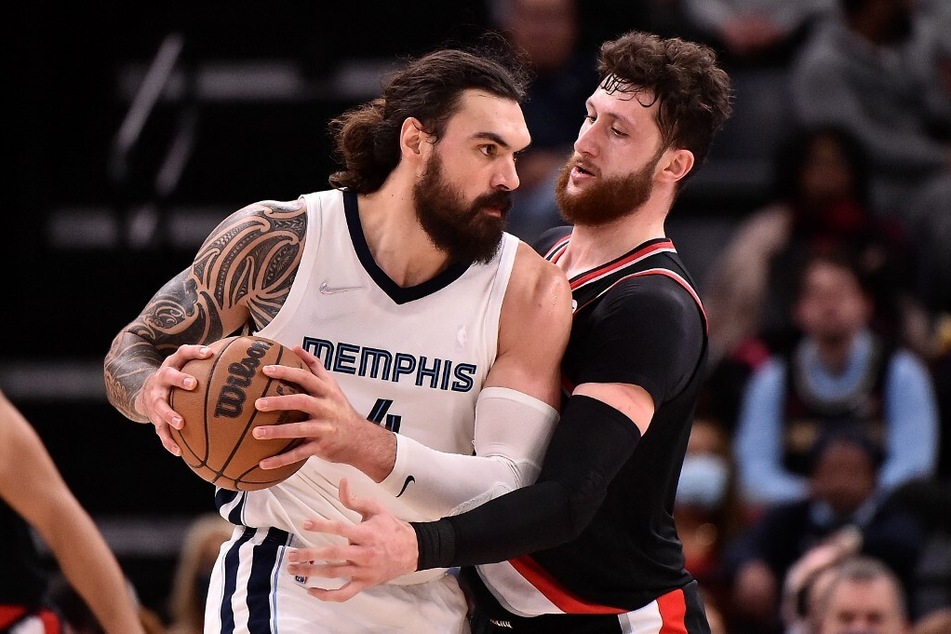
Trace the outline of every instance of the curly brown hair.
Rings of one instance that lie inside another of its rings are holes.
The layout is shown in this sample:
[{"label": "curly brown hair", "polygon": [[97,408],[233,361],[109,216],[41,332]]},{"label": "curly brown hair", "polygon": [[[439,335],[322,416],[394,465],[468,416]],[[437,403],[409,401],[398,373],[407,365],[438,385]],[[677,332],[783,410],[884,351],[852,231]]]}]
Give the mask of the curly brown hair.
[{"label": "curly brown hair", "polygon": [[609,93],[652,93],[652,102],[644,104],[647,108],[655,102],[659,103],[657,122],[665,147],[683,148],[692,152],[695,158],[695,167],[690,173],[695,173],[708,154],[714,135],[730,116],[732,96],[729,76],[718,66],[714,51],[707,46],[677,38],[662,38],[650,33],[632,31],[601,45],[598,66],[602,88]]},{"label": "curly brown hair", "polygon": [[423,124],[425,132],[439,139],[448,121],[458,109],[462,93],[466,90],[476,89],[521,103],[525,96],[528,80],[528,68],[523,59],[512,50],[485,48],[480,50],[446,49],[435,51],[414,60],[392,76],[384,86],[382,96],[347,112],[331,121],[329,127],[335,143],[335,155],[345,168],[330,175],[330,184],[337,188],[346,188],[359,193],[370,193],[379,189],[400,160],[399,137],[402,124],[408,117],[415,117]]}]

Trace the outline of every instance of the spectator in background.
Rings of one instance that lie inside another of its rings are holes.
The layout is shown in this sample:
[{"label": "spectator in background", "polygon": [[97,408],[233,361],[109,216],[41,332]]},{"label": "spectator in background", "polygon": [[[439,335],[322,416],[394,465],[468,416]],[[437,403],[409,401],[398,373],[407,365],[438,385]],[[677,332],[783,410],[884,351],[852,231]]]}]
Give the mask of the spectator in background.
[{"label": "spectator in background", "polygon": [[532,145],[519,157],[518,170],[521,185],[513,193],[513,207],[515,212],[508,217],[508,230],[531,244],[544,230],[563,224],[555,198],[555,183],[577,137],[579,116],[583,115],[583,106],[597,80],[594,51],[583,50],[579,42],[581,27],[576,0],[490,0],[496,23],[513,45],[525,53],[534,73],[523,107],[524,116],[532,137]]},{"label": "spectator in background", "polygon": [[[810,494],[807,500],[773,506],[743,535],[730,545],[730,565],[735,571],[733,612],[743,618],[743,630],[773,632],[780,624],[780,590],[797,561],[815,548],[812,558],[824,558],[831,564],[841,555],[856,552],[880,558],[899,576],[904,591],[910,596],[914,589],[915,571],[923,538],[923,530],[915,514],[883,493],[876,485],[880,457],[876,445],[860,433],[839,433],[828,434],[816,447],[810,478]],[[790,579],[788,583],[801,589],[808,584]],[[833,555],[826,557],[824,551],[830,549]]]},{"label": "spectator in background", "polygon": [[66,579],[88,605],[108,634],[141,634],[145,632],[139,620],[137,603],[118,562],[92,520],[70,491],[36,432],[15,406],[0,391],[0,544],[2,567],[0,571],[0,632],[59,633],[65,625],[52,600],[46,593],[49,577],[42,566],[29,529],[34,528],[48,546]]},{"label": "spectator in background", "polygon": [[203,634],[204,612],[211,572],[217,558],[220,546],[230,538],[234,526],[215,512],[198,517],[193,521],[185,535],[175,571],[169,599],[169,609],[171,620],[168,634]]},{"label": "spectator in background", "polygon": [[847,559],[857,555],[862,544],[862,533],[852,525],[839,530],[810,548],[789,568],[783,583],[780,611],[780,616],[785,634],[816,634],[819,626],[816,622],[818,601],[824,596],[838,565]]},{"label": "spectator in background", "polygon": [[740,527],[741,515],[737,505],[729,440],[726,432],[719,422],[703,413],[694,419],[678,484],[673,514],[678,536],[683,546],[686,568],[697,580],[702,590],[709,620],[712,608],[719,613],[728,600],[729,587],[721,573],[721,554],[725,544],[731,541]]},{"label": "spectator in background", "polygon": [[785,0],[681,0],[682,12],[688,23],[704,36],[705,40],[723,51],[726,63],[732,66],[769,64],[785,66],[815,21],[836,9],[834,0],[799,0],[792,2]]},{"label": "spectator in background", "polygon": [[840,0],[843,15],[830,18],[803,47],[793,65],[791,80],[794,113],[799,122],[809,125],[838,124],[857,136],[869,152],[872,168],[873,202],[878,213],[898,216],[917,243],[921,275],[918,284],[933,310],[947,310],[951,296],[951,217],[951,20],[946,8],[929,7],[917,8],[914,0]]},{"label": "spectator in background", "polygon": [[838,429],[859,428],[876,442],[885,458],[877,483],[884,491],[918,477],[931,477],[935,471],[939,424],[934,389],[928,369],[914,353],[891,343],[868,327],[874,306],[856,266],[849,258],[832,254],[816,254],[802,270],[794,314],[804,336],[788,355],[775,355],[751,377],[744,396],[734,442],[741,494],[751,504],[768,505],[806,498],[809,490],[806,460],[820,435]]},{"label": "spectator in background", "polygon": [[816,634],[848,634],[856,631],[865,634],[903,634],[909,632],[911,624],[906,609],[906,600],[899,581],[888,567],[878,560],[868,557],[858,557],[846,561],[838,566],[823,595],[817,600],[815,620],[817,627]]},{"label": "spectator in background", "polygon": [[[772,201],[743,220],[709,274],[703,298],[710,322],[711,367],[725,360],[750,357],[750,349],[764,346],[774,352],[785,352],[797,333],[792,318],[796,273],[809,254],[815,250],[840,251],[851,250],[872,287],[876,306],[873,324],[921,353],[929,346],[928,328],[920,324],[927,319],[919,301],[907,291],[912,276],[909,249],[901,225],[878,218],[870,206],[868,161],[865,150],[853,136],[841,128],[824,126],[793,131],[778,150],[773,160]],[[755,369],[762,351],[749,364]]]}]

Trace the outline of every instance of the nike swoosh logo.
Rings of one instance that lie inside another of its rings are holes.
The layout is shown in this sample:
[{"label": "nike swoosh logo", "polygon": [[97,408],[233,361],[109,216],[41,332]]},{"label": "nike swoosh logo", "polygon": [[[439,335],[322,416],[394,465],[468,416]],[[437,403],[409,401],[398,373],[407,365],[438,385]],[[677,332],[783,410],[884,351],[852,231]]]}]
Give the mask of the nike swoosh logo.
[{"label": "nike swoosh logo", "polygon": [[362,286],[334,287],[329,286],[329,280],[324,280],[319,287],[319,292],[326,295],[358,290],[363,288]]},{"label": "nike swoosh logo", "polygon": [[400,497],[406,490],[410,483],[415,482],[415,477],[411,475],[406,478],[402,487],[400,491],[396,497]]}]

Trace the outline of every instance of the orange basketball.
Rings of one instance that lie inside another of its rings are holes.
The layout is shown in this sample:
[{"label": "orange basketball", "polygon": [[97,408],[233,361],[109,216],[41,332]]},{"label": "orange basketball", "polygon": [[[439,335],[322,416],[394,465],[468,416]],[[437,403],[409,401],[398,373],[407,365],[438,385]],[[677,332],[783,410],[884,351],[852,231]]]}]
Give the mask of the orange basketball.
[{"label": "orange basketball", "polygon": [[300,443],[300,439],[259,440],[253,437],[251,431],[255,426],[300,422],[308,417],[302,412],[282,411],[260,412],[253,405],[258,397],[302,393],[302,389],[295,384],[267,377],[260,370],[265,365],[286,365],[292,367],[306,368],[302,360],[288,348],[272,340],[255,336],[234,336],[222,339],[209,345],[214,354],[206,359],[197,359],[187,362],[181,370],[197,378],[198,386],[192,391],[172,388],[169,401],[173,409],[183,416],[185,423],[182,430],[169,429],[173,438],[182,450],[182,459],[196,474],[216,486],[236,491],[264,489],[291,477],[303,464],[303,460],[278,469],[264,470],[258,467],[259,460],[288,450]]}]

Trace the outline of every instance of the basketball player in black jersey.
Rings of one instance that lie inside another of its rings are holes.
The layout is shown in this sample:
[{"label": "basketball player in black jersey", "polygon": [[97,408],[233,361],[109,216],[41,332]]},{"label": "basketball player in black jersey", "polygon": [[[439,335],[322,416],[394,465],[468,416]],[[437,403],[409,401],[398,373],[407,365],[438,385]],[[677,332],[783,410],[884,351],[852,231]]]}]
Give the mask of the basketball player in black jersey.
[{"label": "basketball player in black jersey", "polygon": [[399,523],[374,502],[355,498],[343,481],[340,499],[365,517],[361,525],[313,520],[305,527],[346,537],[350,544],[292,552],[290,574],[351,578],[340,590],[310,590],[317,598],[341,602],[370,586],[413,570],[460,565],[474,604],[472,623],[474,632],[710,632],[697,585],[684,566],[684,557],[671,515],[707,349],[705,316],[694,286],[665,231],[665,219],[685,180],[698,169],[730,110],[730,82],[708,47],[634,31],[602,45],[599,61],[601,81],[585,105],[587,113],[556,191],[563,216],[574,226],[548,232],[538,249],[565,271],[573,290],[574,324],[562,367],[564,398],[562,414],[536,484],[509,493],[461,515],[427,523]]},{"label": "basketball player in black jersey", "polygon": [[[36,431],[20,410],[0,390],[0,632],[49,634],[70,631],[61,607],[50,594],[51,572],[58,571],[87,606],[102,631],[109,633],[145,634],[136,600],[119,562],[87,511],[73,494]],[[46,567],[33,538],[34,531],[50,550],[56,566],[51,570]]]}]

